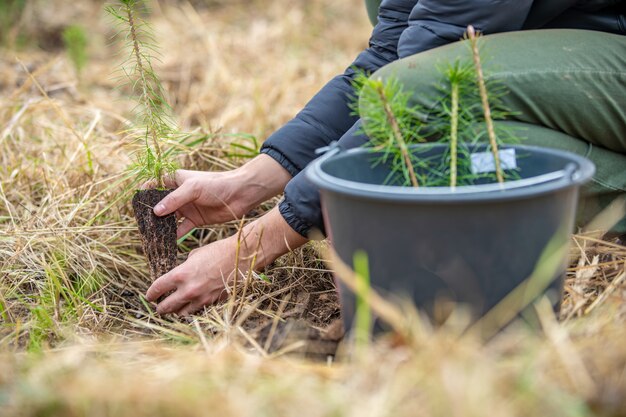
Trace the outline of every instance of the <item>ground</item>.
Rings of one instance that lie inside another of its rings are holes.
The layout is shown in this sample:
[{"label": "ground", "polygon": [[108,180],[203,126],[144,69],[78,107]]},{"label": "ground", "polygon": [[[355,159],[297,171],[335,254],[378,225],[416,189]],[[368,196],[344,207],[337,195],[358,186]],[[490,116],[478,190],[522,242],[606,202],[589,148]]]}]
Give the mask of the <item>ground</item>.
[{"label": "ground", "polygon": [[[25,416],[130,415],[206,415],[208,409],[219,415],[393,416],[480,415],[519,416],[531,415],[626,416],[626,326],[626,249],[596,230],[581,232],[573,238],[564,301],[558,318],[541,302],[535,306],[542,321],[539,330],[515,324],[486,341],[467,329],[463,316],[453,315],[442,328],[432,329],[411,306],[395,306],[404,331],[387,334],[349,354],[349,343],[336,348],[341,336],[338,301],[328,266],[321,259],[325,243],[314,243],[283,257],[261,273],[256,273],[227,301],[188,319],[158,316],[142,296],[151,283],[130,206],[134,185],[124,172],[133,155],[126,131],[131,125],[132,103],[115,78],[120,46],[109,39],[114,30],[98,1],[69,2],[32,0],[14,18],[0,5],[3,26],[0,59],[0,339],[0,414]],[[177,146],[181,167],[206,170],[232,169],[252,157],[265,137],[292,117],[327,80],[345,68],[366,44],[371,28],[360,0],[188,1],[156,1],[150,17],[162,55],[156,69],[162,77],[179,126],[188,136]],[[62,41],[62,30],[70,24],[82,24],[89,38],[87,65],[78,74]],[[179,262],[192,249],[237,232],[239,222],[199,230],[179,246]],[[247,215],[248,222],[274,206],[275,199]]]}]

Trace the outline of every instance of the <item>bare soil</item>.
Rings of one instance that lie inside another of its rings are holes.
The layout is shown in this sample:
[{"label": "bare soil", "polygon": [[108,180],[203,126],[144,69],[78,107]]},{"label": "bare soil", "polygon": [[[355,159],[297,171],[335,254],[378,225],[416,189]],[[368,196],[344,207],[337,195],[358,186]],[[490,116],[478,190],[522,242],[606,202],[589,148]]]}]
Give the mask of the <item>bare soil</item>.
[{"label": "bare soil", "polygon": [[339,298],[331,279],[326,279],[318,284],[327,288],[312,291],[304,288],[293,291],[294,303],[282,315],[282,320],[278,321],[267,319],[257,324],[252,332],[256,342],[265,347],[268,353],[282,351],[318,360],[324,360],[329,356],[334,356],[345,332],[342,324]]},{"label": "bare soil", "polygon": [[177,243],[176,234],[177,226],[175,214],[171,214],[160,218],[153,213],[153,207],[172,191],[170,190],[153,190],[141,190],[135,194],[132,201],[135,217],[137,221],[142,242],[144,253],[147,258],[149,266],[151,279],[154,280],[168,272],[176,266],[177,260]]}]

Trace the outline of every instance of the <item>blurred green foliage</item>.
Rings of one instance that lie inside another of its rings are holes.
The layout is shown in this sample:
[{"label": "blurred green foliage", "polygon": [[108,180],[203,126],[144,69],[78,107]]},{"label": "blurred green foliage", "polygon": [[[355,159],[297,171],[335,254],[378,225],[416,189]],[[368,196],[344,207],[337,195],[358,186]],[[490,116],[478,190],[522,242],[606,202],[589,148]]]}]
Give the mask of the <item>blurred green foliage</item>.
[{"label": "blurred green foliage", "polygon": [[79,78],[87,62],[87,48],[88,42],[86,32],[83,27],[76,25],[72,25],[64,28],[62,35],[63,41],[68,54],[75,68],[77,75]]},{"label": "blurred green foliage", "polygon": [[27,0],[0,0],[0,45],[10,45],[15,43],[20,40],[19,25],[21,17],[26,5]]}]

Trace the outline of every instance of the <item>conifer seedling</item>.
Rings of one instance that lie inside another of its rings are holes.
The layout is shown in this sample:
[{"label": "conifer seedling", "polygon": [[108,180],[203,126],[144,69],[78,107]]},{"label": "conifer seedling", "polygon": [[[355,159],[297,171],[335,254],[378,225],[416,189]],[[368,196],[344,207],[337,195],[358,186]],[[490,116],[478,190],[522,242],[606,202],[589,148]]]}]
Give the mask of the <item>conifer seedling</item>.
[{"label": "conifer seedling", "polygon": [[157,188],[137,191],[134,196],[132,203],[142,239],[144,251],[148,259],[152,279],[156,279],[176,266],[176,218],[174,214],[163,217],[156,217],[153,212],[154,206],[170,192],[166,187],[166,177],[175,173],[176,165],[172,159],[172,152],[166,151],[166,145],[177,133],[161,82],[153,67],[157,46],[153,35],[148,23],[142,16],[148,12],[147,7],[143,0],[119,0],[105,9],[117,21],[119,29],[118,36],[124,39],[128,59],[120,65],[126,83],[129,87],[136,104],[134,111],[136,118],[136,126],[131,133],[135,143],[140,145],[134,154],[136,162],[129,168],[135,184],[147,182],[152,182]]},{"label": "conifer seedling", "polygon": [[[373,165],[381,163],[388,164],[390,172],[386,183],[410,186],[449,186],[453,191],[457,186],[477,184],[479,180],[502,182],[515,176],[515,171],[505,172],[500,159],[499,145],[504,137],[508,143],[520,140],[509,132],[497,134],[494,119],[506,119],[510,114],[502,104],[501,99],[505,92],[502,86],[495,81],[487,82],[482,65],[478,44],[478,35],[470,25],[467,34],[471,56],[467,59],[459,59],[438,69],[442,77],[437,84],[438,96],[433,98],[437,104],[433,109],[411,104],[412,92],[404,90],[398,79],[392,75],[385,80],[359,73],[354,83],[359,99],[353,106],[362,120],[364,133],[369,137],[368,147],[377,155]],[[494,172],[477,172],[473,170],[471,158],[473,150],[485,136],[495,167]],[[426,141],[446,144],[443,157],[438,158],[427,155],[431,147],[412,147],[412,145]]]},{"label": "conifer seedling", "polygon": [[372,78],[361,72],[355,80],[355,86],[359,91],[360,101],[353,106],[361,117],[364,132],[369,138],[368,146],[381,155],[374,163],[387,163],[392,167],[392,174],[389,178],[389,182],[397,182],[417,188],[422,185],[414,166],[421,164],[410,151],[409,146],[415,143],[424,141],[420,135],[420,122],[417,116],[419,108],[409,106],[410,94],[402,91],[402,86],[398,80],[393,77],[386,81]]},{"label": "conifer seedling", "polygon": [[484,118],[487,128],[489,142],[495,163],[496,176],[499,183],[504,183],[504,177],[500,161],[499,152],[490,106],[489,99],[478,46],[478,38],[474,28],[470,25],[466,31],[470,41],[477,81],[484,113]]}]

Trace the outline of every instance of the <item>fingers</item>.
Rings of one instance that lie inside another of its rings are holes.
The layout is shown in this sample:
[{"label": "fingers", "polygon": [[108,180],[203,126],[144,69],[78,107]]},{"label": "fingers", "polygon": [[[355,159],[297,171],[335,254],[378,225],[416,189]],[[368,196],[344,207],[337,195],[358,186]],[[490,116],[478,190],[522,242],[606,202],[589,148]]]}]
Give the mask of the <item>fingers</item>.
[{"label": "fingers", "polygon": [[184,236],[196,227],[195,223],[186,217],[178,226],[177,233],[177,239],[179,239]]},{"label": "fingers", "polygon": [[195,188],[192,184],[184,183],[183,185],[173,191],[159,202],[155,207],[154,210],[155,215],[160,216],[164,216],[174,212],[186,204],[197,198],[194,189]]},{"label": "fingers", "polygon": [[180,311],[182,308],[189,304],[189,300],[184,296],[182,291],[177,290],[162,301],[157,305],[157,313],[162,315],[176,312]]},{"label": "fingers", "polygon": [[189,294],[182,290],[180,285],[184,285],[184,279],[182,283],[180,278],[184,276],[184,263],[168,273],[155,280],[146,293],[146,299],[151,302],[155,302],[165,295],[169,294],[166,298],[157,305],[157,313],[162,314],[166,314],[178,311],[187,305],[190,301]]},{"label": "fingers", "polygon": [[190,315],[202,309],[203,307],[204,306],[200,303],[196,302],[190,302],[177,313],[180,316],[185,317]]},{"label": "fingers", "polygon": [[174,189],[180,186],[183,182],[181,179],[180,183],[177,178],[177,173],[175,173],[173,177],[172,175],[167,175],[163,177],[163,183],[165,187],[170,189]]},{"label": "fingers", "polygon": [[[175,174],[175,176],[167,175],[163,177],[163,184],[166,188],[173,189],[178,187],[183,182],[182,178],[186,176],[186,174],[182,174],[180,183],[178,180],[178,174]],[[158,184],[156,180],[152,179],[143,183],[139,187],[140,190],[144,190],[157,188]]]},{"label": "fingers", "polygon": [[156,180],[149,180],[151,181],[147,181],[140,185],[139,188],[141,190],[145,190],[152,189],[156,188],[157,184]]},{"label": "fingers", "polygon": [[175,271],[174,270],[169,273],[164,275],[159,278],[151,285],[146,294],[146,299],[151,302],[155,302],[157,300],[163,295],[176,289],[176,284],[174,281],[174,275],[171,273]]},{"label": "fingers", "polygon": [[165,186],[170,189],[174,189],[179,187],[183,185],[187,179],[193,175],[194,171],[186,170],[176,170],[174,174],[168,174],[163,177],[163,181]]},{"label": "fingers", "polygon": [[228,292],[224,289],[218,294],[212,294],[208,296],[204,295],[194,299],[188,300],[188,304],[184,306],[178,311],[171,311],[182,317],[188,316],[201,310],[205,307],[215,303],[219,301],[223,301],[228,298]]},{"label": "fingers", "polygon": [[[171,190],[180,186],[189,178],[193,171],[185,170],[176,170],[174,174],[168,174],[163,177],[163,185]],[[156,180],[152,179],[143,183],[143,184],[138,187],[143,190],[148,189],[156,188],[158,184]]]},{"label": "fingers", "polygon": [[169,178],[172,180],[179,186],[183,184],[186,180],[198,173],[200,171],[195,171],[179,169],[175,171],[174,178]]},{"label": "fingers", "polygon": [[146,300],[153,302],[163,299],[157,306],[157,313],[162,314],[176,313],[186,315],[196,311],[209,304],[216,302],[226,293],[223,272],[232,270],[234,262],[232,258],[231,241],[229,240],[224,243],[216,242],[210,245],[192,251],[185,262],[156,280],[148,290],[146,294]]}]

